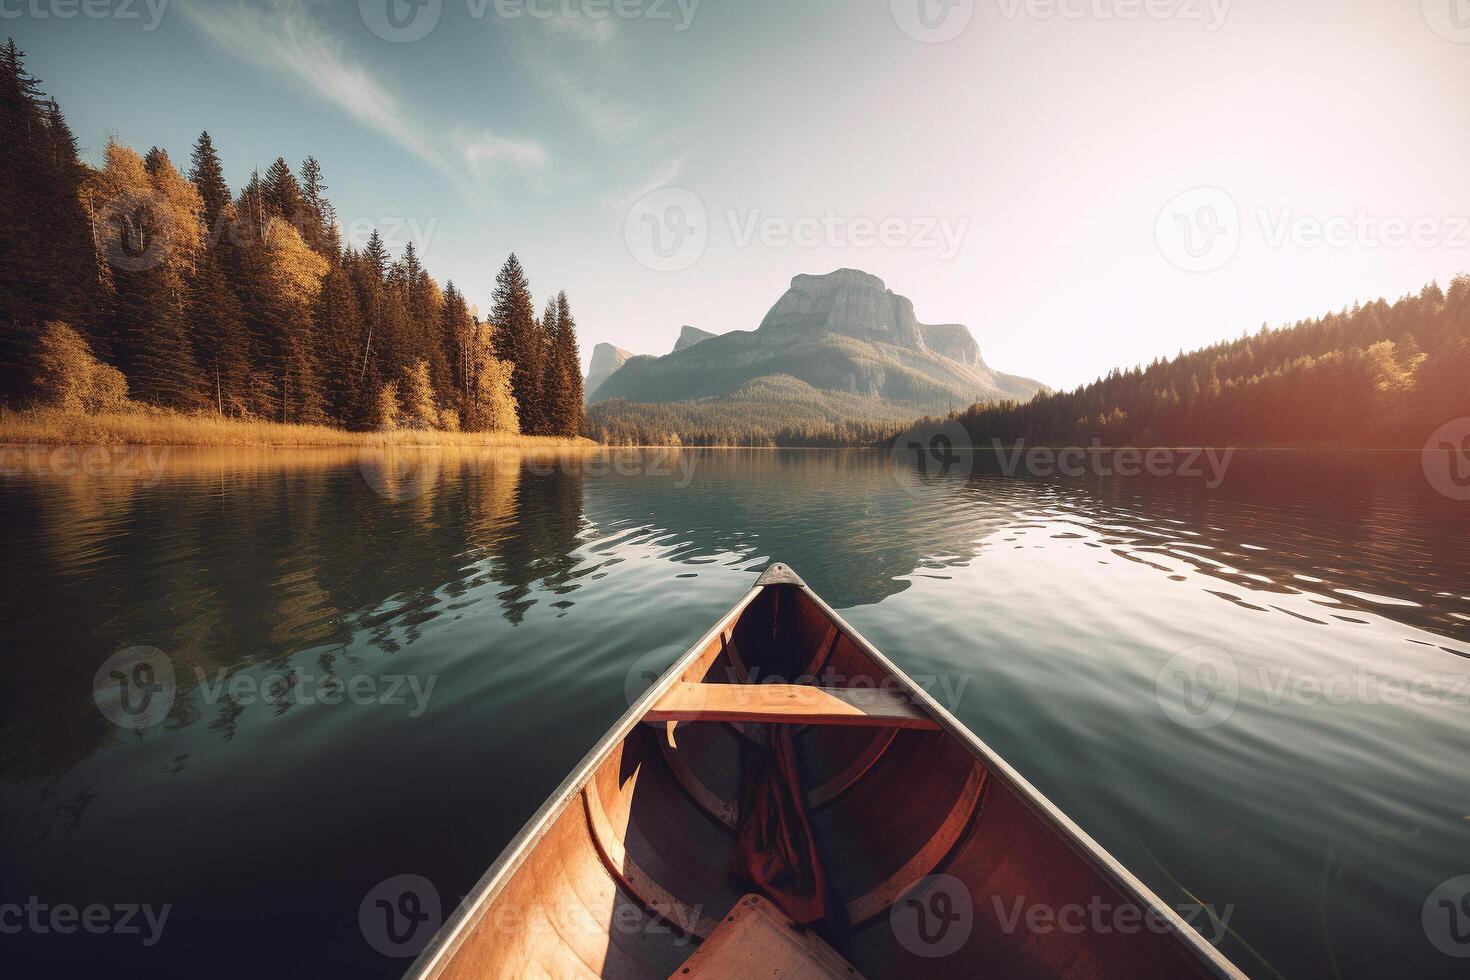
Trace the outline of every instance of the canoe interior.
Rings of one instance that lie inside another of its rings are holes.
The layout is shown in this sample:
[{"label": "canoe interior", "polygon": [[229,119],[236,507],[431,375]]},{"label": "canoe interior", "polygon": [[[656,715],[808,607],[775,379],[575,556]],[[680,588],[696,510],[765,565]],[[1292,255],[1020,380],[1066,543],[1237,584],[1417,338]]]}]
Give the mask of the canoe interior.
[{"label": "canoe interior", "polygon": [[[815,723],[790,726],[810,821],[835,900],[833,916],[809,930],[820,957],[865,977],[1129,977],[1138,980],[1217,975],[1173,932],[1006,928],[1002,920],[1019,906],[1134,905],[1107,874],[1003,779],[992,774],[966,742],[944,730]],[[602,747],[584,778],[568,787],[468,906],[455,933],[419,965],[424,977],[465,978],[550,976],[632,978],[678,976],[689,962],[703,975],[719,975],[702,961],[743,941],[722,934],[701,959],[689,959],[754,888],[730,872],[740,814],[742,739],[760,739],[769,728],[736,720],[636,723],[623,739]],[[892,679],[800,586],[781,584],[758,589],[686,663],[677,680],[710,684],[803,683],[838,688],[892,684]],[[969,894],[974,923],[960,948],[938,957],[900,937],[889,911],[929,875],[951,875]],[[773,945],[746,939],[752,951]]]}]

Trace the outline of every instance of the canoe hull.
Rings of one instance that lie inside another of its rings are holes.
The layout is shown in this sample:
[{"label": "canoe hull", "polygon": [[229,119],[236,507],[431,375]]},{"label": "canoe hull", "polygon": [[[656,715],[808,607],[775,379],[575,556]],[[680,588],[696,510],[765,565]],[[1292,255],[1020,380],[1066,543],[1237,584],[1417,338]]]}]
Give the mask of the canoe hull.
[{"label": "canoe hull", "polygon": [[805,932],[861,976],[1111,977],[1243,976],[1034,788],[852,628],[784,566],[776,566],[647,690],[528,823],[415,963],[409,976],[428,978],[555,976],[650,977],[674,974],[756,888],[734,871],[744,808],[749,806],[748,761],[774,730],[766,698],[744,723],[727,710],[731,695],[745,688],[719,688],[709,699],[722,713],[703,718],[686,685],[784,684],[892,691],[925,717],[923,728],[883,716],[826,725],[818,707],[779,727],[800,772],[800,794],[826,884],[827,912]]}]

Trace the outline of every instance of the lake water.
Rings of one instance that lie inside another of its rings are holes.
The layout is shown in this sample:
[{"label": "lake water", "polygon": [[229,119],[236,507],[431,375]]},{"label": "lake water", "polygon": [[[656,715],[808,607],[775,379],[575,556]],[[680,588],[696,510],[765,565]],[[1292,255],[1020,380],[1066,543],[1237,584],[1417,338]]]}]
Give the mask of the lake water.
[{"label": "lake water", "polygon": [[[1465,976],[1470,952],[1470,903],[1448,882],[1470,869],[1470,506],[1435,491],[1415,454],[1237,453],[1223,475],[1007,476],[994,458],[934,474],[867,451],[600,452],[561,459],[474,455],[152,450],[81,457],[10,456],[0,486],[7,559],[0,568],[6,692],[0,758],[0,902],[76,908],[116,927],[133,904],[154,914],[100,935],[30,927],[0,935],[7,975],[60,974],[105,965],[113,975],[250,977],[397,976],[409,962],[375,952],[359,925],[359,906],[378,882],[399,874],[423,875],[450,908],[643,685],[742,595],[768,560],[783,560],[902,667],[933,682],[936,696],[1168,902],[1205,904],[1228,929],[1220,947],[1253,977]],[[158,701],[110,700],[109,665],[134,664],[146,646]]]}]

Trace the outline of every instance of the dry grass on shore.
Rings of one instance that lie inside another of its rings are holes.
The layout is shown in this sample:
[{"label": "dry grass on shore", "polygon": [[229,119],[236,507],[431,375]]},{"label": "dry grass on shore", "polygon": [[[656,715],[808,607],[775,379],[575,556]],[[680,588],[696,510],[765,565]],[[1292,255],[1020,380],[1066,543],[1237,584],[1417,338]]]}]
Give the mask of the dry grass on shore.
[{"label": "dry grass on shore", "polygon": [[378,445],[469,448],[500,447],[551,449],[594,447],[590,440],[484,433],[413,430],[358,432],[322,426],[293,425],[257,420],[236,420],[205,414],[193,415],[154,409],[89,414],[52,409],[0,410],[0,445],[150,445],[289,448],[302,447],[360,447]]}]

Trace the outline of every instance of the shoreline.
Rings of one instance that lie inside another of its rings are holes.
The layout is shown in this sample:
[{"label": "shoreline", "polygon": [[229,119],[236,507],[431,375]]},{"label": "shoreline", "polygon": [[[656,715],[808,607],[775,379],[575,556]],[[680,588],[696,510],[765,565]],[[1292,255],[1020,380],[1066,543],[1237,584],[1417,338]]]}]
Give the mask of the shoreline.
[{"label": "shoreline", "polygon": [[258,420],[242,420],[150,410],[92,415],[51,409],[5,410],[0,410],[0,446],[156,446],[212,448],[300,449],[373,447],[559,450],[595,448],[599,445],[590,439],[434,430],[355,431],[324,426],[297,425]]},{"label": "shoreline", "polygon": [[[0,409],[0,447],[125,446],[280,449],[360,448],[366,447],[554,450],[694,450],[779,452],[847,450],[892,451],[882,445],[764,446],[676,444],[605,444],[583,437],[557,437],[409,429],[382,431],[360,431],[257,420],[242,420],[147,409],[90,415],[53,409]],[[1383,445],[1324,444],[1104,445],[1011,442],[995,446],[954,447],[952,451],[960,454],[1073,449],[1101,452],[1136,451],[1192,452],[1208,449],[1257,452],[1384,453],[1424,453],[1423,447]]]}]

